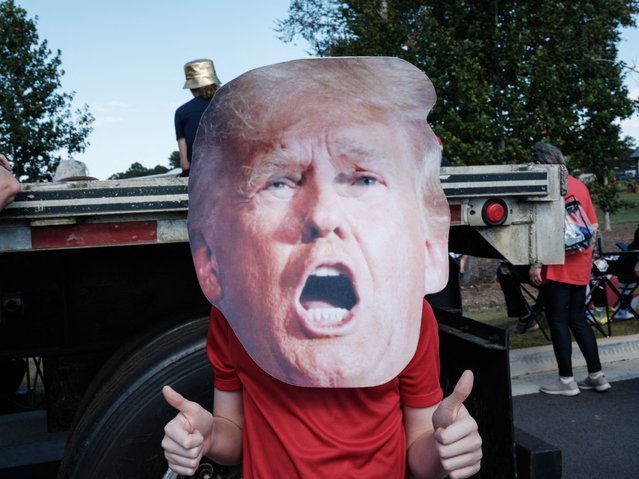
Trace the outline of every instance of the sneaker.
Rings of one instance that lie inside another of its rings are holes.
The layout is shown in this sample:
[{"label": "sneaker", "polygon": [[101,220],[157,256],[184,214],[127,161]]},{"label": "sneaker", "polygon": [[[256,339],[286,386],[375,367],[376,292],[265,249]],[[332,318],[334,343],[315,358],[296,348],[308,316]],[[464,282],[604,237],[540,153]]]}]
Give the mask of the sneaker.
[{"label": "sneaker", "polygon": [[611,386],[604,374],[593,380],[589,375],[583,380],[578,382],[577,384],[580,389],[589,390],[595,389],[596,391],[601,392],[605,391],[611,388]]},{"label": "sneaker", "polygon": [[558,377],[555,381],[547,385],[541,387],[540,391],[544,393],[553,395],[574,396],[579,394],[580,390],[575,380],[574,379],[570,382],[568,384],[564,384]]},{"label": "sneaker", "polygon": [[529,317],[524,317],[516,321],[510,326],[509,331],[521,334],[527,332],[534,331],[539,329],[539,324],[533,320],[529,320]]},{"label": "sneaker", "polygon": [[613,321],[619,321],[626,320],[634,318],[634,315],[627,309],[623,308],[620,308],[616,309],[612,309],[610,319]]}]

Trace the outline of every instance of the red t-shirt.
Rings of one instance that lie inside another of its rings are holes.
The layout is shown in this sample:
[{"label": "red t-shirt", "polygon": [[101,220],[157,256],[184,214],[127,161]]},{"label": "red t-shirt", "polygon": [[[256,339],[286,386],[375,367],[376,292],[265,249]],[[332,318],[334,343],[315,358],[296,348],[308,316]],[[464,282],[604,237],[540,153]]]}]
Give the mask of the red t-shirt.
[{"label": "red t-shirt", "polygon": [[244,349],[220,311],[212,309],[207,345],[207,351],[215,373],[215,388],[224,391],[243,391],[244,418],[243,451],[243,479],[271,477],[290,478],[328,477],[333,478],[404,478],[406,468],[406,442],[401,406],[418,408],[436,405],[444,397],[439,384],[439,342],[437,325],[431,306],[424,302],[419,343],[414,357],[398,377],[383,385],[366,388],[308,388],[293,386],[277,380],[260,369]]},{"label": "red t-shirt", "polygon": [[[566,255],[564,264],[556,265],[547,265],[542,272],[545,279],[559,282],[577,285],[585,285],[589,284],[590,277],[592,266],[592,245],[584,251]],[[593,225],[598,223],[594,207],[587,187],[580,181],[572,176],[568,176],[568,184],[567,193],[564,199],[574,196],[581,203],[588,218]]]}]

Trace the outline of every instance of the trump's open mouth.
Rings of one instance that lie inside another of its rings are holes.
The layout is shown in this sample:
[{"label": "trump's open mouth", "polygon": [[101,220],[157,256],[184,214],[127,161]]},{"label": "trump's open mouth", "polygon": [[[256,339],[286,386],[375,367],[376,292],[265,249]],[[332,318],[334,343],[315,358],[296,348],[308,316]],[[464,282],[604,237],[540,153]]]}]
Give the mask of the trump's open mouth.
[{"label": "trump's open mouth", "polygon": [[307,312],[310,319],[319,325],[326,326],[337,325],[347,317],[351,309],[357,304],[358,300],[353,282],[347,271],[342,267],[333,265],[329,266],[324,265],[314,270],[309,276],[306,281],[300,297],[300,303]]}]

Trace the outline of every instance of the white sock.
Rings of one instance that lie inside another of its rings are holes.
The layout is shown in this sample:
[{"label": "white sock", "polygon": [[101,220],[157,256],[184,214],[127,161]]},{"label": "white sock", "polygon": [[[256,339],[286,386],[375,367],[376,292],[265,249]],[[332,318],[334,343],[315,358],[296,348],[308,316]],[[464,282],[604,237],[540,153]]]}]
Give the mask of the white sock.
[{"label": "white sock", "polygon": [[596,379],[604,375],[602,371],[598,371],[600,372],[590,373],[589,372],[589,377],[592,379]]},{"label": "white sock", "polygon": [[559,378],[562,383],[564,384],[568,384],[575,380],[573,376],[567,377],[562,377],[560,376]]}]

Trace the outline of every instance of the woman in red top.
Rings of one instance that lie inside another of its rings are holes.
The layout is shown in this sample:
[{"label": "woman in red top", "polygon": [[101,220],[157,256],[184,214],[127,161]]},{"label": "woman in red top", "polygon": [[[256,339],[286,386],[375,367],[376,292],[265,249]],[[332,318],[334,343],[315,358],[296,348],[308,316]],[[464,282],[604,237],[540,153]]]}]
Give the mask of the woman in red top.
[{"label": "woman in red top", "polygon": [[[532,267],[530,273],[533,284],[540,286],[540,292],[543,296],[545,310],[551,334],[553,348],[558,365],[559,377],[553,382],[540,388],[541,393],[569,396],[579,395],[581,389],[592,389],[601,392],[611,387],[602,371],[595,335],[585,318],[585,296],[592,266],[592,244],[587,250],[566,255],[564,264]],[[588,189],[582,182],[572,176],[568,176],[568,185],[566,197],[573,196],[581,203],[591,223],[597,228],[597,219]],[[563,156],[558,147],[545,143],[538,143],[533,149],[531,158],[534,163],[566,165]],[[573,376],[572,365],[572,344],[571,331],[586,361],[589,375],[583,380],[576,382]]]}]

